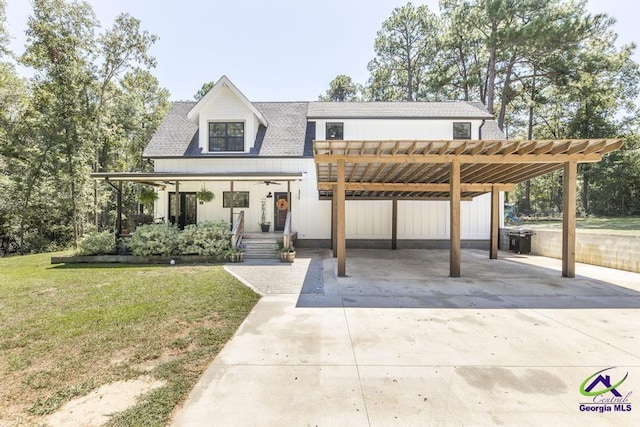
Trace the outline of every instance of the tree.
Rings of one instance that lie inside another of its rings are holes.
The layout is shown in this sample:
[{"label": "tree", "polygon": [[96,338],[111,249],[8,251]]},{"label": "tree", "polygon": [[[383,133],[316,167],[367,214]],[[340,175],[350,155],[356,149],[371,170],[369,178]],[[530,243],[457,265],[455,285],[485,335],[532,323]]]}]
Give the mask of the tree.
[{"label": "tree", "polygon": [[319,101],[336,101],[340,102],[349,101],[357,101],[359,92],[361,91],[360,87],[352,81],[351,77],[342,74],[338,75],[330,82],[330,86],[324,95],[319,96]]},{"label": "tree", "polygon": [[[147,69],[155,65],[155,60],[147,54],[156,37],[140,29],[140,22],[128,15],[119,15],[113,27],[96,36],[98,25],[87,2],[59,0],[35,0],[33,16],[29,20],[27,49],[19,61],[37,71],[26,87],[0,62],[0,164],[3,178],[0,182],[0,211],[9,212],[8,217],[28,249],[37,251],[65,247],[74,242],[90,223],[92,184],[89,174],[93,170],[129,171],[148,167],[142,160],[142,152],[168,108],[168,94]],[[105,191],[100,197],[104,205],[102,227],[113,225],[112,204],[113,192]],[[127,188],[125,201],[135,208],[138,188]]]},{"label": "tree", "polygon": [[[371,73],[369,92],[374,95],[374,100],[400,100],[413,101],[428,98],[430,92],[429,88],[433,77],[431,67],[438,53],[438,20],[435,14],[431,13],[426,5],[415,7],[409,2],[405,6],[394,9],[390,17],[382,23],[382,28],[377,34],[374,46],[376,57],[369,63],[368,68]],[[384,99],[378,99],[376,95],[382,95]]]},{"label": "tree", "polygon": [[198,101],[204,97],[215,84],[215,82],[214,81],[211,81],[203,83],[202,87],[194,94],[194,98],[197,102]]},{"label": "tree", "polygon": [[97,25],[92,9],[86,2],[67,3],[63,0],[34,0],[34,15],[29,18],[27,34],[29,43],[22,58],[23,63],[34,68],[38,73],[35,78],[34,95],[37,108],[45,113],[40,131],[51,143],[50,155],[52,160],[58,163],[60,173],[57,177],[61,190],[60,198],[68,208],[73,231],[73,242],[76,247],[80,229],[81,218],[84,212],[84,200],[88,178],[87,170],[91,154],[90,135],[89,131],[91,119],[90,96],[94,68],[93,63],[96,48],[94,31]]}]

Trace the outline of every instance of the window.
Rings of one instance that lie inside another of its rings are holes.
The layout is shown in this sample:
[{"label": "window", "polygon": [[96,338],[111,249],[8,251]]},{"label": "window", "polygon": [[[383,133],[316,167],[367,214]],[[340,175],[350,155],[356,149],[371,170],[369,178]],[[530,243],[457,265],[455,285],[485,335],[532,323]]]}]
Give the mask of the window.
[{"label": "window", "polygon": [[453,122],[453,139],[471,139],[471,122]]},{"label": "window", "polygon": [[242,151],[244,151],[244,122],[209,122],[209,152]]},{"label": "window", "polygon": [[343,122],[326,122],[326,140],[343,140]]},{"label": "window", "polygon": [[[234,205],[233,203],[234,208],[249,208],[249,191],[238,191],[233,193],[234,199]],[[223,208],[230,208],[230,203],[231,191],[223,191]]]}]

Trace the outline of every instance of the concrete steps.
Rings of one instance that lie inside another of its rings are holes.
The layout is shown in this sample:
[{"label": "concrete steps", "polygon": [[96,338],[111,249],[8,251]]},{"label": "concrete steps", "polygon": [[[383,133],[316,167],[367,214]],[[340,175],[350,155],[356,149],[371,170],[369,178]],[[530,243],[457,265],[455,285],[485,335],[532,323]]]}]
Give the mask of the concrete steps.
[{"label": "concrete steps", "polygon": [[244,259],[277,259],[277,255],[274,247],[282,238],[282,234],[272,233],[252,233],[250,234],[244,234],[242,241],[242,245],[245,253],[244,255]]}]

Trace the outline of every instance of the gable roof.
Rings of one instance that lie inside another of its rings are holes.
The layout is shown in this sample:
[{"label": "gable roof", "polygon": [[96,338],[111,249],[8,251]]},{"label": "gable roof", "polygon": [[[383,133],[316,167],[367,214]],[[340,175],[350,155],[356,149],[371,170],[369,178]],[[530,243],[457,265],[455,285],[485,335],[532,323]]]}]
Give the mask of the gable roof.
[{"label": "gable roof", "polygon": [[268,122],[265,118],[237,87],[224,75],[215,83],[215,84],[193,107],[187,114],[187,118],[193,122],[198,124],[200,111],[202,110],[203,106],[212,100],[223,88],[227,88],[249,109],[253,112],[263,126],[267,126]]},{"label": "gable roof", "polygon": [[253,104],[262,112],[269,122],[268,128],[260,125],[253,150],[256,154],[267,156],[312,156],[312,141],[316,135],[308,133],[307,120],[308,102],[258,102]]},{"label": "gable roof", "polygon": [[447,118],[452,119],[495,119],[481,104],[469,102],[446,101],[448,102],[310,102],[308,115],[309,119],[353,119],[357,118],[376,119],[391,118],[414,119],[426,119],[430,118],[439,119]]},{"label": "gable roof", "polygon": [[[465,102],[308,102],[261,102],[249,103],[256,115],[263,118],[264,122],[259,126],[253,147],[249,153],[211,154],[202,152],[199,146],[199,134],[197,121],[190,120],[198,111],[201,102],[185,101],[174,102],[168,113],[144,151],[143,156],[147,158],[188,157],[253,157],[257,156],[276,157],[312,157],[315,134],[315,119],[381,118],[386,119],[396,118],[401,119],[411,118],[422,119],[438,118],[459,119],[475,119],[486,120],[481,130],[481,138],[485,140],[497,140],[505,138],[494,119],[481,104]],[[217,84],[226,82],[231,83],[224,76]],[[206,97],[212,93],[213,89],[204,96]]]},{"label": "gable roof", "polygon": [[[228,155],[233,157],[252,156],[312,156],[312,140],[315,135],[308,132],[306,115],[308,108],[308,102],[261,102],[252,105],[269,124],[268,126],[260,125],[251,152],[247,153],[235,153]],[[199,136],[198,125],[188,119],[188,114],[198,104],[195,102],[181,101],[173,103],[168,113],[144,151],[143,156],[147,158],[207,156],[216,157],[225,157],[220,153],[202,153],[199,147]]]},{"label": "gable roof", "polygon": [[197,102],[179,101],[173,103],[166,116],[159,126],[143,153],[143,157],[168,157],[183,156],[187,155],[188,149],[194,145],[197,152],[198,147],[198,125],[187,119],[187,115]]}]

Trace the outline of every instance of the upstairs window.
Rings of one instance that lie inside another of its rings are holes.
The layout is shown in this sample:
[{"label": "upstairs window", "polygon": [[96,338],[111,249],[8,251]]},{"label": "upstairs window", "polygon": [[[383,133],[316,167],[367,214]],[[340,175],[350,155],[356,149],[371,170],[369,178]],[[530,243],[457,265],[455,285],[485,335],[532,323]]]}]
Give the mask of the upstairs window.
[{"label": "upstairs window", "polygon": [[453,122],[453,139],[471,139],[471,122]]},{"label": "upstairs window", "polygon": [[343,140],[343,130],[344,124],[341,122],[326,122],[326,140]]},{"label": "upstairs window", "polygon": [[244,151],[244,122],[209,122],[209,152]]}]

